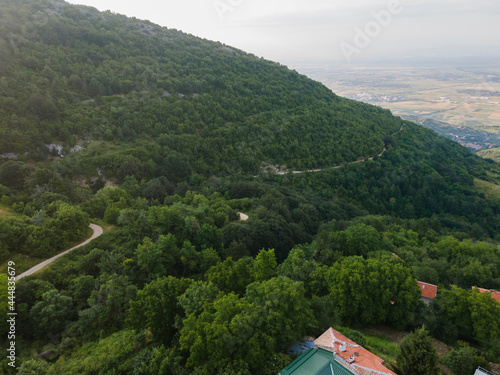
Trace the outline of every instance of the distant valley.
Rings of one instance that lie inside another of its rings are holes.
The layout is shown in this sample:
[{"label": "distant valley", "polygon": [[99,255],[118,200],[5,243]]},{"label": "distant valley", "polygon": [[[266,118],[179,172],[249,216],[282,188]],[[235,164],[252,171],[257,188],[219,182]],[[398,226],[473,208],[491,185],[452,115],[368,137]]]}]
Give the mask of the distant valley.
[{"label": "distant valley", "polygon": [[428,127],[474,151],[486,150],[500,147],[500,70],[493,65],[452,67],[446,66],[404,66],[380,65],[365,67],[352,65],[335,67],[318,64],[301,67],[300,71],[304,72],[311,77],[322,82],[341,96],[390,109],[394,114]]},{"label": "distant valley", "polygon": [[[393,374],[413,375],[399,370],[413,361],[404,347],[420,326],[416,359],[431,365],[418,375],[438,375],[438,362],[458,375],[455,358],[465,355],[469,366],[495,370],[500,362],[500,304],[494,297],[500,288],[500,164],[481,158],[455,142],[413,122],[394,116],[389,109],[339,96],[373,91],[387,108],[443,133],[459,132],[443,122],[493,137],[499,133],[491,116],[496,105],[464,96],[484,96],[484,89],[451,77],[448,85],[455,85],[468,103],[456,104],[429,100],[429,110],[418,104],[410,81],[392,68],[382,77],[348,70],[328,80],[330,88],[282,65],[232,47],[147,22],[58,0],[0,0],[0,316],[0,336],[13,335],[7,357],[0,358],[0,374],[276,375],[296,362],[287,350],[305,338],[318,336],[333,327],[377,356]],[[422,91],[448,76],[428,70],[436,79],[415,78]],[[438,290],[429,306],[420,284]],[[443,88],[428,95],[461,101]],[[92,234],[90,226],[103,234],[81,247]],[[458,123],[454,119],[467,104],[471,108]],[[378,80],[378,91],[366,88],[370,80]],[[15,314],[15,325],[5,317]],[[328,361],[337,361],[330,351]]]}]

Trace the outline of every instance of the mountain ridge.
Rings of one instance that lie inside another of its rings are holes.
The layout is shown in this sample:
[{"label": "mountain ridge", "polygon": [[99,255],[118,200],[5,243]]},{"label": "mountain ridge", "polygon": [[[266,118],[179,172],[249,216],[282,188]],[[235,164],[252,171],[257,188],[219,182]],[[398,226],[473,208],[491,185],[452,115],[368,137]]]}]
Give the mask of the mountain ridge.
[{"label": "mountain ridge", "polygon": [[[210,147],[204,139],[211,137],[216,146],[227,148],[226,163],[236,160],[237,168],[247,172],[256,171],[263,160],[271,159],[278,163],[285,161],[295,167],[317,168],[373,155],[384,146],[382,138],[399,128],[398,121],[387,111],[374,107],[366,107],[335,95],[324,86],[278,64],[260,59],[235,48],[198,38],[176,31],[110,13],[100,13],[92,8],[80,7],[57,1],[42,2],[52,11],[38,10],[46,16],[27,17],[28,28],[18,28],[26,15],[16,10],[21,4],[27,9],[42,7],[37,3],[23,0],[15,7],[4,6],[3,26],[0,35],[4,36],[0,49],[6,58],[3,82],[0,86],[4,99],[0,106],[6,114],[9,103],[20,102],[9,118],[3,120],[0,153],[23,153],[36,147],[40,159],[47,153],[40,141],[66,143],[68,150],[82,139],[130,141],[137,137],[151,137],[158,141],[165,135],[179,143],[188,135],[202,148]],[[221,143],[219,136],[233,139]],[[212,160],[207,163],[212,170],[216,169]],[[370,112],[369,116],[360,116],[360,112]],[[4,0],[6,6],[14,2]],[[18,84],[13,89],[13,78]],[[301,144],[294,143],[301,138]]]},{"label": "mountain ridge", "polygon": [[[491,289],[500,287],[500,213],[498,164],[481,159],[460,145],[414,123],[393,116],[390,111],[337,96],[321,84],[280,65],[229,47],[134,19],[53,0],[0,0],[0,153],[19,153],[18,160],[0,160],[0,265],[5,271],[14,259],[18,271],[82,240],[88,233],[88,222],[99,223],[106,232],[92,243],[75,250],[17,284],[15,305],[7,295],[7,273],[0,273],[0,313],[16,308],[19,373],[110,374],[276,374],[292,362],[285,349],[304,336],[316,336],[332,325],[352,328],[382,325],[410,331],[424,324],[435,338],[452,345],[466,339],[474,348],[474,361],[481,364],[500,359],[500,328],[490,325],[500,317],[500,304],[471,288],[476,285]],[[416,279],[439,286],[440,292],[431,306],[422,304]],[[371,347],[393,370],[404,361],[384,344]],[[299,171],[317,169],[317,173],[267,173],[261,170],[265,162]],[[7,357],[0,360],[0,372],[12,374]],[[347,328],[345,335],[365,341],[364,334]],[[0,323],[0,335],[6,335],[10,328],[6,320]]]}]

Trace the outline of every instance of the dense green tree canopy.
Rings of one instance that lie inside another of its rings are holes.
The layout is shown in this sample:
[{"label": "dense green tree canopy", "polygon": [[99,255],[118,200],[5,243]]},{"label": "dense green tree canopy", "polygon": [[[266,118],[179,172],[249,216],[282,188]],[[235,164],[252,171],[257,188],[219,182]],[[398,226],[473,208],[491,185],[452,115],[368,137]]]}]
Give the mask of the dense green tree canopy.
[{"label": "dense green tree canopy", "polygon": [[[466,339],[487,362],[500,360],[500,306],[489,294],[471,290],[471,286],[500,289],[500,204],[475,188],[478,178],[494,189],[500,180],[499,165],[479,159],[462,147],[419,126],[393,116],[387,110],[338,97],[321,84],[283,66],[230,47],[138,20],[56,0],[0,0],[0,155],[18,159],[0,158],[0,263],[15,258],[18,273],[87,237],[89,221],[104,226],[105,233],[89,245],[79,248],[17,284],[17,300],[20,373],[79,374],[265,375],[278,373],[293,359],[285,351],[299,338],[317,335],[335,323],[361,328],[380,324],[411,330],[426,324],[434,336],[452,344]],[[434,374],[435,357],[424,332],[419,329],[402,343],[398,363],[403,373]],[[439,285],[439,295],[429,307],[419,302],[417,279]],[[450,354],[450,363],[462,363],[464,350]],[[0,373],[9,372],[5,357],[0,360]],[[374,345],[371,349],[383,356],[388,353]],[[349,334],[362,340],[364,336],[347,328]],[[430,366],[422,369],[412,364],[423,362]],[[0,298],[0,311],[5,310],[5,298]]]},{"label": "dense green tree canopy", "polygon": [[144,289],[138,292],[136,300],[131,303],[129,318],[128,319],[131,326],[136,329],[145,328],[150,330],[155,340],[169,346],[176,332],[175,323],[176,318],[183,316],[183,309],[179,306],[177,300],[188,288],[191,285],[192,281],[188,279],[177,279],[171,276],[158,279],[146,285]]},{"label": "dense green tree canopy", "polygon": [[54,335],[62,331],[74,314],[71,297],[65,296],[56,290],[51,290],[44,293],[42,297],[42,301],[38,302],[31,310],[31,315],[34,321],[34,325],[39,337],[41,337],[47,333]]},{"label": "dense green tree canopy", "polygon": [[427,332],[425,329],[421,328],[411,333],[402,340],[399,346],[397,357],[397,364],[400,371],[401,375],[435,375],[439,374],[438,359],[437,353]]},{"label": "dense green tree canopy", "polygon": [[334,305],[339,309],[342,319],[349,324],[374,324],[382,322],[390,322],[403,327],[411,318],[420,297],[420,291],[412,275],[411,270],[405,267],[399,262],[391,259],[381,260],[372,259],[366,260],[359,258],[348,258],[340,263],[336,263],[329,271],[327,278],[330,289],[330,295]]}]

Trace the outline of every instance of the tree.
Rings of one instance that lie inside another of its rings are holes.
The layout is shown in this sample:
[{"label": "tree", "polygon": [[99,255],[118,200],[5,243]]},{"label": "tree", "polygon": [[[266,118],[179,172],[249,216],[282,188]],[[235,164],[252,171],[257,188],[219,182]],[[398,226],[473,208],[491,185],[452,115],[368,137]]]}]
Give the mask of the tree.
[{"label": "tree", "polygon": [[69,320],[74,316],[73,306],[72,308],[73,301],[71,297],[63,295],[57,290],[53,289],[43,294],[42,301],[38,302],[31,310],[30,315],[35,327],[38,336],[43,337],[50,334],[55,335],[61,334]]},{"label": "tree", "polygon": [[127,277],[115,274],[111,275],[104,274],[101,278],[101,284],[99,289],[92,292],[88,301],[90,308],[80,311],[79,328],[82,333],[92,333],[98,330],[103,330],[107,332],[122,328],[125,319],[125,315],[129,308],[130,300],[134,298],[138,289],[131,284]]},{"label": "tree", "polygon": [[438,368],[439,358],[437,352],[432,343],[427,331],[423,328],[420,328],[411,333],[402,340],[398,348],[397,357],[397,364],[401,375],[435,375],[439,374],[439,366]]},{"label": "tree", "polygon": [[346,259],[330,268],[327,279],[330,290],[330,296],[334,306],[338,306],[340,316],[345,323],[354,324],[376,324],[382,322],[388,322],[402,328],[407,324],[418,305],[420,290],[412,275],[412,271],[402,265],[401,261],[394,259],[371,259],[365,260],[360,257],[351,257]]},{"label": "tree", "polygon": [[231,257],[228,257],[227,259],[211,268],[206,274],[208,281],[214,284],[220,290],[226,292],[234,292],[240,295],[244,294],[247,286],[254,281],[253,264],[253,260],[250,258],[244,258],[240,259],[235,263]]},{"label": "tree", "polygon": [[213,303],[217,298],[220,292],[212,283],[206,282],[198,281],[191,284],[185,293],[178,297],[178,303],[183,309],[186,316],[193,314],[196,316],[200,315],[203,310],[206,303]]},{"label": "tree", "polygon": [[89,275],[83,275],[71,280],[69,290],[71,291],[75,304],[86,304],[86,303],[92,292],[96,287],[96,281],[93,276]]},{"label": "tree", "polygon": [[173,152],[168,155],[164,160],[163,166],[166,173],[167,178],[177,183],[188,179],[191,173],[191,166],[188,160],[184,155]]},{"label": "tree", "polygon": [[146,282],[149,282],[158,278],[158,277],[167,275],[167,271],[171,271],[178,255],[179,251],[175,243],[175,237],[169,233],[167,236],[161,235],[157,243],[153,243],[148,237],[144,238],[143,243],[138,246],[136,251],[137,263],[140,267],[141,272],[145,277]]},{"label": "tree", "polygon": [[193,240],[193,243],[198,249],[203,250],[209,248],[213,248],[219,250],[222,248],[221,235],[219,230],[215,227],[205,223],[204,222],[198,230],[197,230]]},{"label": "tree", "polygon": [[262,249],[256,257],[253,265],[255,277],[257,281],[263,281],[268,280],[275,275],[275,270],[277,263],[276,258],[274,253],[274,249],[270,249],[266,251],[266,250]]},{"label": "tree", "polygon": [[183,271],[181,275],[186,276],[195,271],[198,265],[200,254],[192,244],[189,240],[185,240],[182,247],[180,250],[180,260],[183,266]]},{"label": "tree", "polygon": [[136,178],[132,175],[127,175],[124,179],[123,183],[122,184],[122,188],[131,196],[135,198],[139,196],[141,192],[141,188]]},{"label": "tree", "polygon": [[149,354],[149,361],[140,361],[140,369],[137,373],[148,375],[189,375],[189,371],[182,366],[182,356],[177,347],[171,348],[167,348],[163,345],[160,347],[156,347],[146,353]]},{"label": "tree", "polygon": [[[80,240],[85,237],[89,222],[88,215],[82,211],[80,207],[73,206],[66,203],[62,203],[58,206],[57,210],[53,216],[54,220],[52,223],[51,228],[64,233],[64,238],[66,242],[70,242]],[[56,202],[49,205],[49,209],[56,203]]]},{"label": "tree", "polygon": [[155,199],[161,202],[162,202],[165,197],[166,193],[166,189],[165,188],[162,184],[160,179],[159,178],[155,178],[150,181],[149,182],[145,187],[142,194],[147,199],[151,200]]},{"label": "tree", "polygon": [[42,279],[28,278],[24,279],[22,283],[17,283],[16,290],[16,303],[26,303],[30,308],[34,306],[37,302],[41,300],[44,293],[54,289],[54,285],[49,282]]},{"label": "tree", "polygon": [[349,227],[345,232],[346,237],[347,253],[346,255],[361,255],[366,257],[370,251],[375,251],[381,249],[381,237],[377,230],[371,226],[360,223]]},{"label": "tree", "polygon": [[443,357],[443,364],[447,367],[452,371],[454,375],[473,375],[478,366],[485,368],[489,367],[488,362],[484,358],[479,356],[476,350],[466,345],[467,346],[462,346],[449,352],[446,356]]},{"label": "tree", "polygon": [[475,289],[469,292],[469,300],[471,315],[471,319],[473,323],[473,330],[475,338],[481,342],[491,344],[493,343],[500,344],[500,303],[491,297],[490,292],[480,293],[478,289]]},{"label": "tree", "polygon": [[369,252],[378,250],[381,248],[382,244],[380,233],[372,226],[361,223],[349,227],[344,231],[340,231],[332,233],[329,236],[327,245],[330,251],[341,251],[341,253],[347,256],[359,255],[366,258]]},{"label": "tree", "polygon": [[306,253],[303,247],[296,247],[290,251],[284,262],[277,267],[277,274],[280,276],[284,276],[296,281],[303,281],[309,295],[314,294],[323,295],[320,291],[321,288],[316,288],[324,278],[318,277],[318,271],[319,263],[306,257]]},{"label": "tree", "polygon": [[26,180],[31,173],[33,168],[29,165],[19,161],[15,161],[9,160],[0,166],[0,180],[2,184],[8,187],[15,189],[24,189],[26,182]]},{"label": "tree", "polygon": [[199,267],[200,271],[204,274],[211,268],[216,265],[221,261],[220,257],[216,250],[212,248],[209,248],[202,250],[199,255]]},{"label": "tree", "polygon": [[142,290],[137,293],[137,298],[130,303],[129,315],[126,322],[133,328],[137,330],[144,329],[149,329],[153,335],[155,341],[169,346],[177,330],[175,326],[176,319],[184,317],[184,310],[178,303],[178,298],[189,288],[193,281],[189,279],[178,279],[171,276],[158,279],[146,285]]},{"label": "tree", "polygon": [[45,360],[37,359],[29,359],[31,360],[24,361],[19,368],[17,374],[20,375],[46,375],[49,368],[49,364]]},{"label": "tree", "polygon": [[432,331],[434,336],[447,343],[452,344],[457,340],[458,332],[460,332],[461,337],[473,338],[473,323],[471,319],[471,307],[469,303],[469,291],[453,286],[448,290],[440,290],[432,306],[437,320],[432,325]]},{"label": "tree", "polygon": [[282,276],[265,281],[252,283],[247,288],[246,298],[255,306],[259,307],[264,320],[262,328],[267,335],[275,338],[277,346],[275,350],[279,350],[281,345],[287,345],[304,336],[309,328],[315,325],[315,320],[311,309],[309,300],[305,296],[305,289],[302,282],[297,282],[285,277]]},{"label": "tree", "polygon": [[[266,317],[261,308],[254,305],[247,300],[232,293],[226,295],[221,294],[213,303],[207,303],[199,316],[192,314],[184,320],[179,341],[182,349],[190,353],[186,364],[190,368],[196,368],[207,374],[219,374],[221,369],[225,369],[231,364],[237,364],[238,371],[242,370],[240,365],[247,364],[251,373],[266,375],[276,373],[280,369],[274,369],[272,365],[276,350],[276,338],[267,334],[262,325]],[[238,372],[229,371],[229,374]]]},{"label": "tree", "polygon": [[[6,273],[2,273],[0,276],[0,312],[3,316],[7,316],[8,308],[8,277]],[[2,336],[6,334],[8,330],[8,324],[4,318],[0,325],[0,333]]]}]

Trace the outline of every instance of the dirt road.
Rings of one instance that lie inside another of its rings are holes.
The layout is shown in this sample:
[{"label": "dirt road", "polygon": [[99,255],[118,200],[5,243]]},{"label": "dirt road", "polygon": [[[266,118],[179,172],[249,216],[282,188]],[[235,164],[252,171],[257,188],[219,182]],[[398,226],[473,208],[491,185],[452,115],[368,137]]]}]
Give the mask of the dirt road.
[{"label": "dirt road", "polygon": [[36,272],[41,269],[50,264],[60,257],[65,255],[75,249],[83,246],[87,244],[96,238],[103,234],[103,228],[95,224],[90,224],[89,226],[93,231],[92,236],[85,241],[57,255],[40,263],[37,265],[22,273],[16,277],[15,281],[18,281],[23,278]]},{"label": "dirt road", "polygon": [[[315,169],[303,171],[281,171],[274,167],[274,173],[280,175],[285,175],[289,173],[297,174],[310,173],[314,173],[323,171],[331,169],[338,169],[346,165],[350,165],[365,162],[369,160],[373,160],[375,158],[373,157],[369,157],[369,158],[346,163],[341,165],[338,165],[331,167],[320,169]],[[384,147],[382,151],[378,156],[378,157],[382,157],[387,150],[385,146]],[[392,136],[393,136],[400,132],[404,129],[404,125],[402,125],[400,129],[391,135]]]}]

